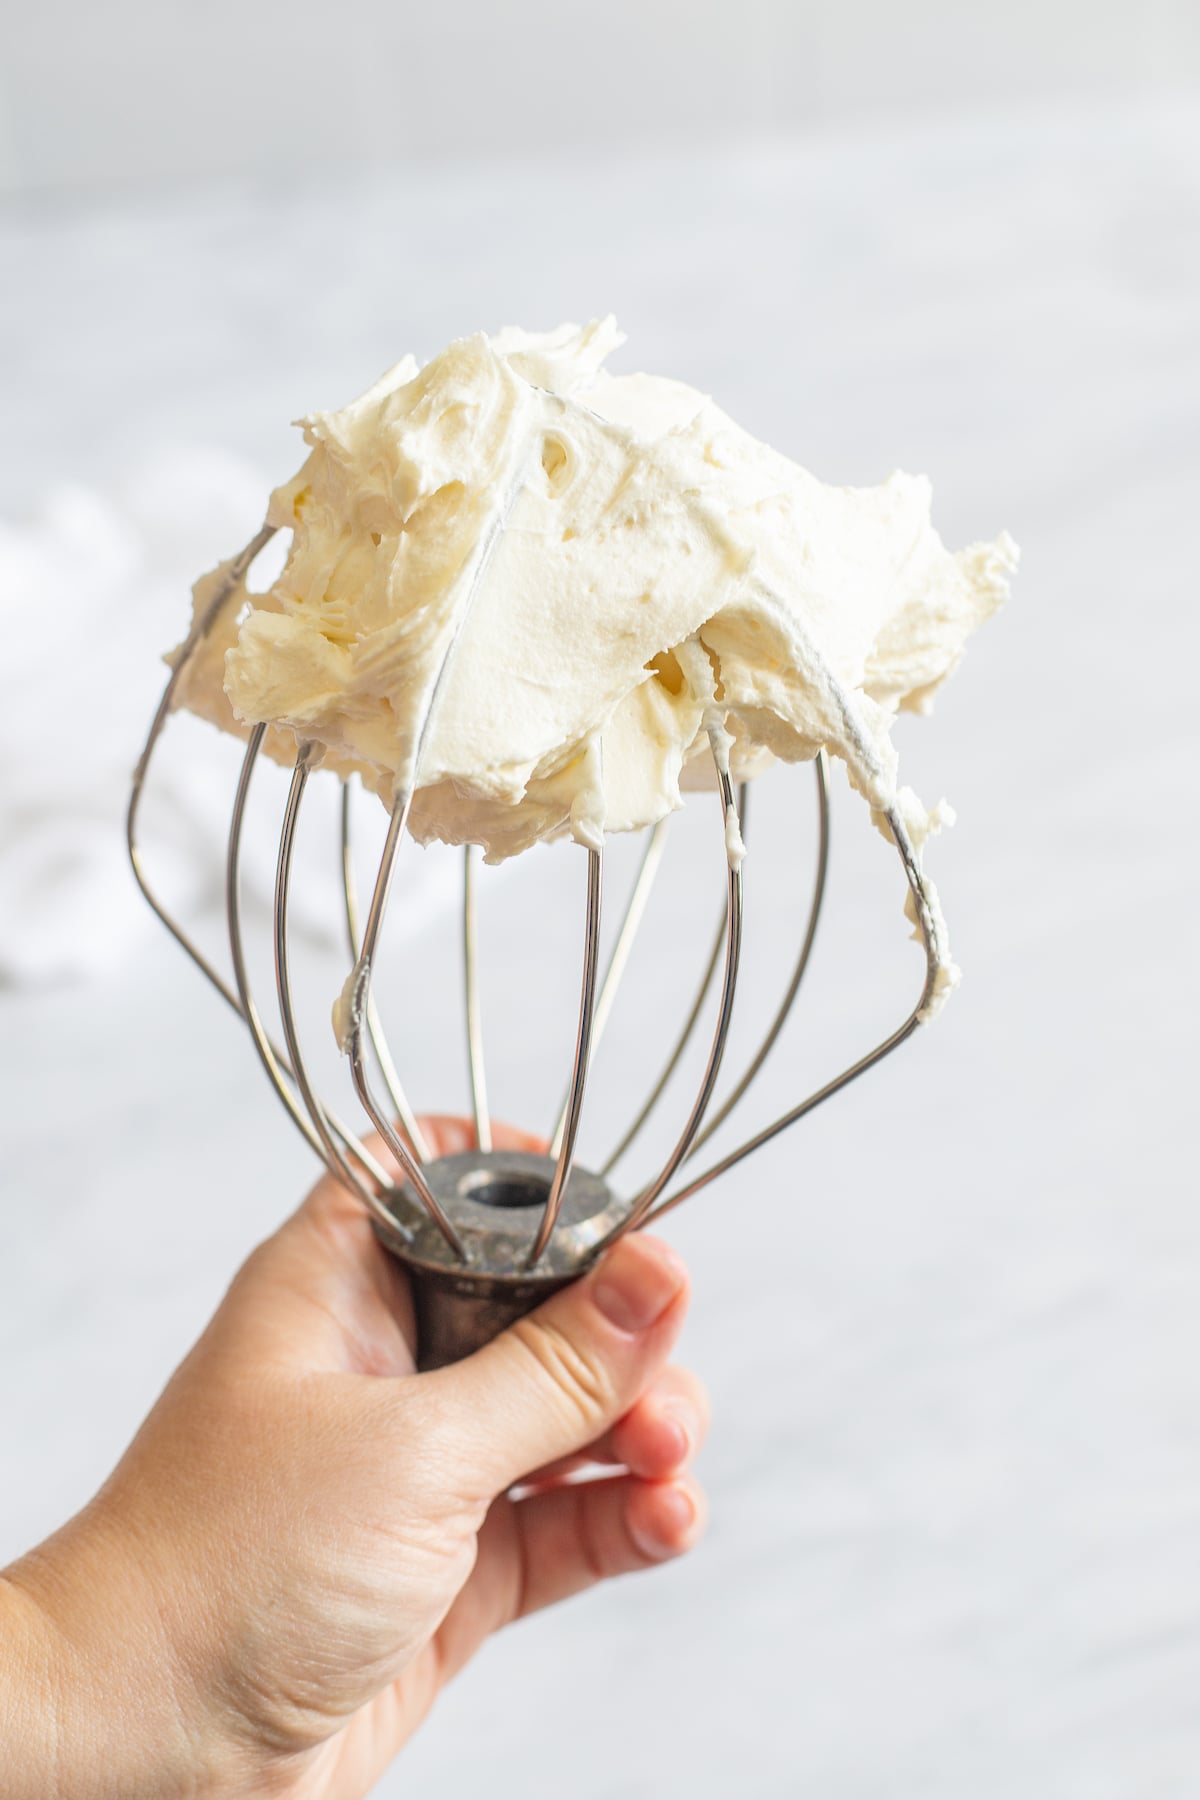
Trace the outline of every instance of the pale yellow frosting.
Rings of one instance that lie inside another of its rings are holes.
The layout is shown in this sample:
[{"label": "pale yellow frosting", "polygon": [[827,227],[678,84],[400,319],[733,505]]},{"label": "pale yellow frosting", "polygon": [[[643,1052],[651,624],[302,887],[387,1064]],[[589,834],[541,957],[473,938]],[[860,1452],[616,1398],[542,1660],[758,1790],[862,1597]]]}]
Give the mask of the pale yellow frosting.
[{"label": "pale yellow frosting", "polygon": [[[703,395],[671,379],[606,373],[603,360],[623,340],[611,318],[538,336],[513,329],[458,341],[420,368],[407,357],[350,406],[302,422],[311,453],[296,477],[272,495],[267,519],[293,535],[285,570],[265,595],[237,587],[183,675],[178,702],[236,732],[266,721],[270,751],[291,761],[298,741],[315,740],[339,773],[354,771],[387,802],[414,790],[410,827],[417,838],[480,843],[493,861],[565,832],[585,843],[654,822],[679,805],[681,777],[711,773],[710,734],[728,729],[735,775],[752,774],[766,759],[810,759],[822,745],[842,760],[874,812],[897,807],[919,846],[935,820],[898,781],[889,723],[898,708],[926,712],[936,688],[960,661],[967,636],[1003,600],[1017,551],[1008,537],[948,553],[931,524],[929,482],[898,473],[874,489],[831,488],[748,434]],[[221,577],[220,569],[196,584],[198,613]]]}]

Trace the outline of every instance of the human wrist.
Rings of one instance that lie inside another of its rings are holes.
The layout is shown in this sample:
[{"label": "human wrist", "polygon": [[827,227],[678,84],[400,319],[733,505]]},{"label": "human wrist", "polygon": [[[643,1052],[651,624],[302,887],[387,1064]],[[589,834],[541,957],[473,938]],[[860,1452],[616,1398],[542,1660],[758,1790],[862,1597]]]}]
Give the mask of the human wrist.
[{"label": "human wrist", "polygon": [[0,1571],[0,1770],[4,1792],[17,1800],[34,1800],[39,1793],[57,1792],[54,1669],[44,1621],[36,1603],[8,1571]]},{"label": "human wrist", "polygon": [[119,1531],[95,1509],[89,1509],[42,1546],[0,1573],[0,1644],[5,1672],[0,1703],[0,1762],[5,1800],[182,1800],[216,1800],[252,1790],[235,1783],[188,1690],[188,1679],[167,1639],[149,1587]]}]

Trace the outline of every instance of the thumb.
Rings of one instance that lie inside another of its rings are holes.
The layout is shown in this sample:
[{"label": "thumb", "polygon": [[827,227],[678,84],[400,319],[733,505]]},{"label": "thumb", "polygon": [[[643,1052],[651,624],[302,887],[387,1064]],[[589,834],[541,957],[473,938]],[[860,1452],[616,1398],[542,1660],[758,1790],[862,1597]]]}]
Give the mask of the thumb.
[{"label": "thumb", "polygon": [[466,1359],[420,1379],[441,1386],[437,1411],[452,1438],[447,1447],[480,1499],[489,1501],[536,1468],[582,1451],[627,1412],[665,1363],[681,1330],[688,1302],[688,1275],[682,1261],[663,1241],[640,1234],[621,1239],[586,1276],[563,1290]]}]

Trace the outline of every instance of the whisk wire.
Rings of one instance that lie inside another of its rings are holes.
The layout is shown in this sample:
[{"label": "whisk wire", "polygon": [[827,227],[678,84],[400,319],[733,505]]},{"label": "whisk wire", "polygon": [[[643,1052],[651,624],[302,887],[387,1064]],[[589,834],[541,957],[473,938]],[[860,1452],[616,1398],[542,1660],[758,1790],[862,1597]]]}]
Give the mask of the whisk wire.
[{"label": "whisk wire", "polygon": [[603,852],[589,847],[585,934],[585,948],[580,1007],[570,1092],[561,1143],[557,1149],[555,1171],[527,1266],[534,1269],[546,1249],[557,1221],[572,1164],[588,1075],[595,1015],[601,915]]},{"label": "whisk wire", "polygon": [[[334,1173],[342,1173],[342,1161],[331,1157],[319,1131],[297,1099],[295,1074],[289,1061],[266,1032],[250,989],[241,920],[240,859],[244,821],[251,780],[267,727],[258,724],[251,732],[242,765],[230,826],[226,864],[226,910],[231,957],[240,1004],[238,1008],[247,1025],[264,1069],[292,1118],[308,1142]],[[350,1130],[326,1109],[325,1120],[346,1151],[383,1190],[391,1184],[384,1169]],[[362,1182],[355,1182],[356,1192],[364,1193]]]},{"label": "whisk wire", "polygon": [[360,951],[351,976],[350,1023],[347,1048],[354,1085],[367,1114],[402,1167],[410,1183],[450,1247],[463,1261],[467,1258],[464,1244],[426,1179],[410,1147],[399,1134],[388,1111],[381,1106],[372,1089],[365,1064],[363,1027],[370,997],[374,960],[396,865],[398,849],[405,830],[412,800],[411,787],[398,798],[392,811],[382,857],[365,924]]},{"label": "whisk wire", "polygon": [[[592,1035],[592,1055],[598,1048],[630,956],[663,855],[669,820],[664,818],[656,823],[649,833],[633,886],[629,895],[597,999]],[[556,1155],[561,1144],[570,1102],[570,1088],[562,1103],[551,1143],[551,1152]]]},{"label": "whisk wire", "polygon": [[890,1054],[918,1028],[934,995],[939,971],[937,926],[931,911],[917,856],[906,827],[894,807],[885,813],[889,829],[902,858],[917,917],[917,924],[926,958],[926,972],[920,996],[903,1024],[865,1055],[783,1115],[708,1168],[646,1215],[646,1222],[653,1222],[706,1187]]},{"label": "whisk wire", "polygon": [[476,903],[473,847],[469,844],[463,847],[463,907],[462,911],[465,1009],[470,1089],[477,1148],[485,1153],[493,1148],[487,1093],[482,1027],[482,1013],[478,973]]},{"label": "whisk wire", "polygon": [[[213,627],[233,590],[244,578],[255,558],[275,534],[275,527],[266,524],[227,567],[224,576],[179,651],[161,697],[134,772],[126,821],[126,836],[129,861],[139,888],[151,910],[232,1011],[246,1022],[270,1078],[283,1099],[290,1117],[313,1149],[333,1168],[339,1166],[300,1106],[289,1083],[295,1082],[295,1073],[284,1049],[267,1033],[248,993],[241,937],[236,856],[233,863],[232,888],[227,860],[227,902],[232,891],[232,919],[238,937],[233,952],[236,989],[231,987],[180,924],[169,913],[150,883],[138,839],[141,804],[152,759],[174,705],[176,694],[191,655]],[[353,1133],[330,1113],[325,1116],[343,1144],[369,1176],[385,1188],[390,1184],[385,1171]],[[248,786],[248,767],[252,766],[266,730],[259,726],[243,763],[242,780]],[[239,787],[241,811],[234,814],[239,846],[246,795]]]},{"label": "whisk wire", "polygon": [[[729,859],[727,866],[727,896],[725,940],[725,963],[716,1026],[701,1084],[682,1133],[659,1173],[637,1198],[626,1216],[603,1242],[607,1243],[643,1224],[655,1202],[685,1158],[704,1117],[718,1078],[730,1027],[741,952],[743,880],[740,860]],[[723,835],[727,834],[730,820],[737,822],[735,798],[727,762],[718,757],[715,736],[709,732],[719,784]]]},{"label": "whisk wire", "polygon": [[159,701],[144,746],[134,771],[126,817],[126,841],[131,867],[143,897],[161,923],[237,1015],[243,1015],[238,997],[196,944],[169,913],[150,884],[138,841],[138,825],[147,776],[152,758],[174,704],[175,697],[189,660],[199,643],[208,635],[232,592],[266,543],[275,535],[275,527],[265,525],[229,565],[203,613],[195,621],[179,651]]},{"label": "whisk wire", "polygon": [[308,774],[312,745],[303,745],[297,757],[288,796],[277,861],[274,914],[276,981],[282,1025],[296,1082],[327,1159],[381,1223],[391,1223],[391,1216],[379,1195],[363,1183],[341,1150],[331,1130],[325,1110],[315,1092],[302,1053],[294,1014],[289,955],[288,913],[296,824]]},{"label": "whisk wire", "polygon": [[[430,1151],[404,1090],[382,1028],[373,994],[367,991],[365,1013],[367,1032],[396,1116],[400,1119],[417,1161],[422,1165],[430,1159]],[[342,784],[341,803],[341,866],[344,913],[351,959],[357,961],[360,951],[360,932],[351,829],[351,786],[347,781]]]},{"label": "whisk wire", "polygon": [[688,1160],[695,1156],[731,1113],[754,1081],[774,1046],[788,1018],[810,960],[823,901],[828,865],[829,839],[829,809],[826,753],[822,750],[815,759],[818,819],[818,844],[816,868],[807,924],[799,955],[782,1000],[763,1040],[739,1080],[696,1137],[688,1153]]},{"label": "whisk wire", "polygon": [[[691,1007],[664,1066],[638,1113],[615,1148],[601,1167],[599,1173],[606,1178],[629,1150],[656,1108],[693,1036],[706,1002],[728,933],[728,903],[715,933],[707,963]],[[749,785],[743,782],[738,789],[738,818],[743,841],[746,837],[749,800]]]},{"label": "whisk wire", "polygon": [[346,1047],[355,1087],[370,1118],[402,1165],[410,1181],[446,1241],[464,1262],[467,1255],[464,1244],[422,1173],[419,1165],[375,1098],[366,1073],[363,1050],[364,1025],[368,1024],[372,998],[373,964],[394,875],[399,843],[404,833],[419,780],[423,754],[455,654],[489,566],[525,483],[536,451],[531,447],[500,507],[491,520],[478,547],[465,596],[459,606],[434,679],[426,695],[414,738],[407,780],[396,789],[388,831],[357,958],[347,988],[349,996],[349,1028]]}]

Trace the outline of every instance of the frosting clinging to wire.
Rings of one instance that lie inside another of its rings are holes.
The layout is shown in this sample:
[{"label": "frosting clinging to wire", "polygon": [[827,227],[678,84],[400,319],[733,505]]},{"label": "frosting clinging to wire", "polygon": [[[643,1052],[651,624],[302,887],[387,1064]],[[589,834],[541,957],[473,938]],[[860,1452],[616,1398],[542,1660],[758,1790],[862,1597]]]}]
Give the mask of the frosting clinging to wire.
[{"label": "frosting clinging to wire", "polygon": [[[931,525],[928,481],[897,473],[874,489],[830,488],[743,430],[701,393],[675,381],[644,375],[610,376],[602,365],[622,338],[611,318],[538,335],[513,330],[458,341],[420,368],[407,357],[350,405],[303,421],[310,454],[296,477],[273,494],[267,519],[293,535],[285,569],[265,595],[237,588],[182,678],[178,701],[232,731],[267,722],[269,751],[292,759],[297,741],[315,741],[340,773],[355,771],[386,801],[413,789],[410,828],[418,838],[478,842],[494,861],[567,832],[584,842],[651,823],[678,806],[691,771],[709,768],[707,729],[715,717],[731,735],[734,774],[744,776],[773,756],[799,761],[827,746],[877,813],[899,806],[918,847],[935,820],[899,781],[888,728],[897,709],[927,710],[934,691],[959,662],[968,633],[1002,602],[1017,553],[1008,536],[950,554]],[[196,584],[199,610],[214,578]]]}]

